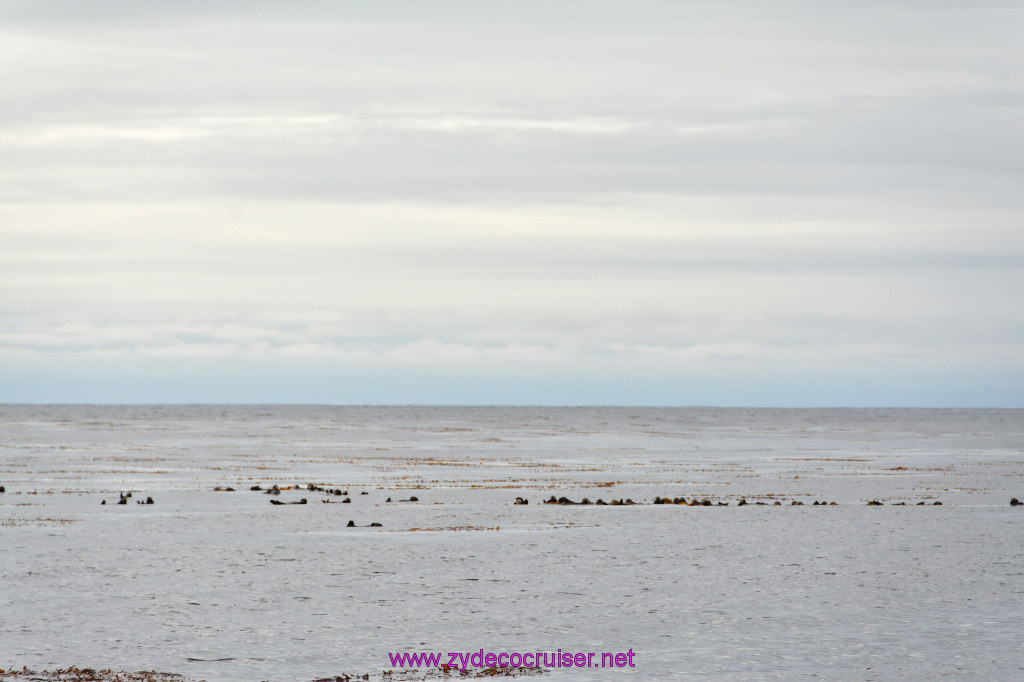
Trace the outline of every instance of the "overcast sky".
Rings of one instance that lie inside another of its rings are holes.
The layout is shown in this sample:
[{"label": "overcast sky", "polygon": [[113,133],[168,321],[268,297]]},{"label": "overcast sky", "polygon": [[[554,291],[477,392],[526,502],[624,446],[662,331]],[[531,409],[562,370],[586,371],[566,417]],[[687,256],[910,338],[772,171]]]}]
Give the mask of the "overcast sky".
[{"label": "overcast sky", "polygon": [[231,402],[1024,406],[1024,4],[1016,1],[600,1],[170,2],[3,0],[0,11],[0,402]]}]

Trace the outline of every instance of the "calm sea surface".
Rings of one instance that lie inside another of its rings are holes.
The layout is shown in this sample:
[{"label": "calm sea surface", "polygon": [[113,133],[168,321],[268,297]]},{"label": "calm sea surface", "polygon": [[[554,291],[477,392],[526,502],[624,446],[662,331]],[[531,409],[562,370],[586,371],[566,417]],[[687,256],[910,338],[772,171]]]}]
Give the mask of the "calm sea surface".
[{"label": "calm sea surface", "polygon": [[[297,680],[390,669],[388,652],[634,652],[635,668],[553,670],[544,680],[646,679],[1024,680],[1024,507],[1009,507],[1010,497],[1024,498],[1024,410],[1007,410],[201,406],[0,406],[0,596],[0,667],[156,669],[212,681]],[[640,505],[538,505],[551,496],[610,501],[630,498]],[[650,504],[657,496],[709,499],[714,507]],[[277,497],[248,489],[275,484],[286,489]],[[338,496],[306,488],[309,483],[349,493]]]}]

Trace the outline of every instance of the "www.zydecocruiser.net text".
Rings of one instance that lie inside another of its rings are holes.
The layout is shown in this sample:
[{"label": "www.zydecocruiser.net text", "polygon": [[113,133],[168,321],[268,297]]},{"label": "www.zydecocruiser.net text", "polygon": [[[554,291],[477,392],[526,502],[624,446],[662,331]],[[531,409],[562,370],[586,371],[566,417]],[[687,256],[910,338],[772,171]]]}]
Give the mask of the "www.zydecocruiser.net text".
[{"label": "www.zydecocruiser.net text", "polygon": [[525,667],[564,668],[568,667],[589,668],[635,667],[634,658],[635,654],[631,648],[626,652],[563,652],[560,648],[555,652],[485,652],[481,649],[475,652],[388,653],[392,667],[429,668],[447,668],[465,670],[471,667],[478,668],[507,667]]}]

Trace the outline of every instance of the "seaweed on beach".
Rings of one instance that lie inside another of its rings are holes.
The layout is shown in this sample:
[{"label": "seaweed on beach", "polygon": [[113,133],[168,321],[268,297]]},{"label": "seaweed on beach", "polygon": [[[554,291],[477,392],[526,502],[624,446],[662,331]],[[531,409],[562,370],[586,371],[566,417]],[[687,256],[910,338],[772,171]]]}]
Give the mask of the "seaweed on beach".
[{"label": "seaweed on beach", "polygon": [[[385,682],[411,682],[435,680],[451,680],[496,677],[524,677],[540,675],[548,671],[538,667],[500,667],[460,669],[448,666],[442,668],[390,670],[383,671],[378,674],[340,674],[329,677],[319,678],[312,682],[359,682],[364,681]],[[98,670],[90,668],[80,668],[74,665],[64,669],[34,671],[24,667],[19,670],[0,670],[0,682],[194,682],[180,674],[151,671],[115,671],[108,669]]]},{"label": "seaweed on beach", "polygon": [[139,671],[129,672],[106,669],[98,670],[90,668],[81,668],[73,665],[64,669],[35,671],[24,667],[20,670],[8,670],[0,669],[0,680],[7,682],[187,682],[188,678],[178,674],[150,671]]}]

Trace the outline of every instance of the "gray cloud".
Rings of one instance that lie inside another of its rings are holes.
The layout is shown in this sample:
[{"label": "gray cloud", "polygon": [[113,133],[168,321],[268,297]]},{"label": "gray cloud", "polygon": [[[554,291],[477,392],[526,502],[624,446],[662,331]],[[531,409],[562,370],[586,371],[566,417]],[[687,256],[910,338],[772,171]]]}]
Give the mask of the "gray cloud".
[{"label": "gray cloud", "polygon": [[643,2],[489,3],[51,2],[7,1],[0,10],[1,78],[0,114],[0,368],[59,379],[84,362],[209,376],[211,366],[234,376],[322,366],[342,374],[369,366],[472,377],[576,375],[585,384],[651,376],[758,377],[776,370],[797,377],[903,376],[906,382],[960,371],[947,393],[1010,395],[992,376],[1024,378],[1021,340],[1024,234],[1020,231],[1024,87],[1019,71],[1024,10],[1016,2]]}]

